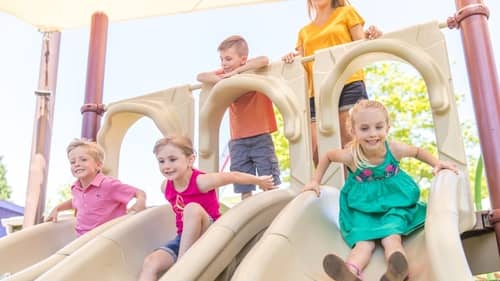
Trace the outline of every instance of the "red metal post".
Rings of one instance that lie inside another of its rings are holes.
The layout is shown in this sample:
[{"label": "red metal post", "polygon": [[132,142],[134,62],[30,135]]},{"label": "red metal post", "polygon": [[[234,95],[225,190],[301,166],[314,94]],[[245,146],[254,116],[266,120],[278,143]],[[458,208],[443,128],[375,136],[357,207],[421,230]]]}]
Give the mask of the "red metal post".
[{"label": "red metal post", "polygon": [[29,173],[23,227],[28,227],[42,222],[42,217],[45,207],[46,190],[50,153],[56,89],[60,39],[60,32],[44,32],[43,39],[38,88],[35,92],[36,96],[36,106]]},{"label": "red metal post", "polygon": [[479,130],[480,143],[483,156],[492,210],[491,221],[494,222],[494,227],[496,234],[498,249],[500,254],[500,181],[497,179],[500,174],[500,145],[497,144],[500,137],[500,93],[493,52],[492,50],[487,19],[489,12],[481,0],[456,0],[457,11],[455,18],[460,27],[467,66],[468,73],[478,130]]},{"label": "red metal post", "polygon": [[87,139],[96,140],[97,133],[100,127],[100,121],[103,110],[102,102],[104,78],[107,37],[108,19],[107,15],[101,12],[95,12],[92,17],[87,70],[87,75],[84,104],[81,109],[82,115],[82,128],[81,137]]}]

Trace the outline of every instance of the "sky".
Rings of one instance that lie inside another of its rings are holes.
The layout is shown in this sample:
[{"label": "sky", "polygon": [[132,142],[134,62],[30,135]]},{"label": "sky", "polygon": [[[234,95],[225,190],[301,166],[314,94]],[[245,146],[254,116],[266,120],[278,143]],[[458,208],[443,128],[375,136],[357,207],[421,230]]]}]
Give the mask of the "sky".
[{"label": "sky", "polygon": [[[267,55],[274,62],[294,48],[298,30],[309,22],[305,0],[289,0],[282,2],[213,10],[113,23],[109,23],[103,100],[104,104],[185,84],[196,84],[196,73],[217,69],[219,62],[217,47],[222,40],[230,35],[239,34],[248,40],[251,56]],[[11,200],[17,204],[24,206],[28,177],[36,99],[33,93],[38,84],[42,35],[36,28],[0,11],[0,95],[3,99],[0,103],[0,153],[7,171],[7,180],[13,191]],[[60,54],[48,182],[48,198],[54,203],[61,188],[75,181],[70,172],[65,150],[67,145],[72,139],[80,136],[82,120],[80,110],[84,100],[87,66],[89,27],[63,30],[61,37]],[[164,200],[159,188],[162,178],[152,151],[153,144],[161,136],[152,121],[145,119],[139,121],[127,134],[122,145],[119,178],[123,181],[141,188],[147,192],[149,205],[163,204]],[[430,0],[412,1],[390,0],[350,0],[366,22],[366,26],[374,24],[385,32],[395,31],[409,26],[435,20],[443,22],[456,11],[454,0]],[[466,105],[460,109],[460,118],[473,118],[469,86],[459,30],[442,29],[447,42],[450,66],[456,93],[465,93]],[[494,54],[500,57],[500,0],[483,0],[490,10],[489,26]],[[221,135],[227,136],[227,126],[222,126]],[[497,72],[500,64],[497,58],[496,62]]]}]

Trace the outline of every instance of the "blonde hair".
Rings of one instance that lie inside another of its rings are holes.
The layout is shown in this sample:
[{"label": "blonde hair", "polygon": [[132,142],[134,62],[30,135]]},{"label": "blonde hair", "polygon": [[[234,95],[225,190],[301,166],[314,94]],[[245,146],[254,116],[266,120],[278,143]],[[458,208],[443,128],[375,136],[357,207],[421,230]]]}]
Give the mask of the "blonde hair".
[{"label": "blonde hair", "polygon": [[[350,5],[349,1],[347,0],[331,0],[331,7],[334,8]],[[310,19],[313,19],[315,17],[316,13],[314,7],[312,3],[312,0],[307,0],[308,15]]]},{"label": "blonde hair", "polygon": [[[346,121],[346,125],[348,132],[352,133],[354,126],[354,116],[361,111],[365,109],[377,109],[381,111],[384,115],[387,126],[391,125],[390,124],[389,115],[387,110],[385,106],[381,103],[377,101],[364,99],[357,102],[349,111],[349,116]],[[373,167],[374,165],[370,163],[364,153],[362,148],[360,144],[354,136],[353,137],[352,141],[347,144],[351,148],[351,152],[353,156],[353,160],[356,168],[360,168]]]},{"label": "blonde hair", "polygon": [[217,50],[220,52],[228,49],[234,47],[238,55],[243,57],[244,56],[248,56],[249,51],[247,42],[246,41],[242,36],[236,35],[232,35],[221,42]]},{"label": "blonde hair", "polygon": [[178,135],[180,136],[174,135],[170,135],[165,137],[158,140],[155,144],[153,150],[153,154],[157,155],[159,150],[163,147],[167,145],[172,145],[178,148],[183,152],[185,156],[190,156],[195,154],[192,142],[190,138],[186,136]]},{"label": "blonde hair", "polygon": [[104,163],[105,155],[105,153],[102,147],[95,142],[84,139],[73,139],[67,147],[66,152],[67,150],[67,154],[69,157],[69,153],[78,147],[80,147],[84,148],[89,155],[97,162],[102,163],[100,164]]}]

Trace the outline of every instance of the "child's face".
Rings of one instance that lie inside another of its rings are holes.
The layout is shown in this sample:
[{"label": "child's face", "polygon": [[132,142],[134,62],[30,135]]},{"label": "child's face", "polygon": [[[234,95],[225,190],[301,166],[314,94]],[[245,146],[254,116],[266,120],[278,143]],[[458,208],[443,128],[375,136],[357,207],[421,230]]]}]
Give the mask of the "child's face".
[{"label": "child's face", "polygon": [[168,180],[176,180],[181,178],[186,175],[188,171],[190,171],[194,162],[194,155],[186,156],[182,150],[175,145],[167,144],[159,149],[156,155],[160,171],[165,177]]},{"label": "child's face", "polygon": [[356,112],[352,119],[353,123],[352,134],[355,139],[360,143],[361,147],[365,150],[370,150],[377,149],[384,145],[384,142],[387,136],[389,128],[386,118],[385,114],[380,109],[374,108],[366,108],[357,112]]},{"label": "child's face", "polygon": [[228,73],[233,71],[240,66],[245,64],[246,62],[246,56],[240,56],[237,51],[235,47],[230,47],[230,48],[223,50],[220,51],[220,56],[221,66],[223,69],[224,73]]},{"label": "child's face", "polygon": [[74,149],[68,153],[68,158],[70,163],[72,175],[81,181],[90,182],[102,168],[102,164],[91,156],[86,148],[79,146]]}]

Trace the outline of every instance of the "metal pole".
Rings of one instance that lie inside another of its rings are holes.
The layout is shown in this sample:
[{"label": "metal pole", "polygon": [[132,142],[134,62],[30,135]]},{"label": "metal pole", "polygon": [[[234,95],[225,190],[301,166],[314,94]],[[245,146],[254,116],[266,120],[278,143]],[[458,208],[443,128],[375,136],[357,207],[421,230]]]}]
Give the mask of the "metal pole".
[{"label": "metal pole", "polygon": [[82,116],[82,128],[81,137],[91,140],[96,140],[97,133],[100,127],[100,122],[101,116],[104,111],[104,107],[102,104],[104,77],[107,37],[108,19],[107,15],[101,12],[97,12],[92,15],[87,71],[87,77],[85,93],[85,99],[84,104],[81,108]]},{"label": "metal pole", "polygon": [[43,32],[43,39],[38,88],[35,92],[36,96],[36,105],[29,174],[24,217],[23,228],[42,222],[42,217],[45,207],[47,177],[49,164],[55,100],[60,40],[60,32]]},{"label": "metal pole", "polygon": [[500,172],[500,147],[497,142],[500,138],[500,93],[497,74],[496,70],[487,21],[489,13],[487,7],[483,4],[482,0],[456,0],[457,12],[455,16],[455,21],[460,27],[466,60],[469,80],[471,89],[473,102],[479,133],[481,149],[483,153],[485,170],[488,186],[492,210],[489,217],[490,221],[494,226],[497,240],[497,246],[500,254],[500,181],[496,180]]}]

